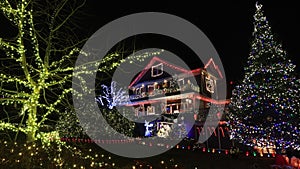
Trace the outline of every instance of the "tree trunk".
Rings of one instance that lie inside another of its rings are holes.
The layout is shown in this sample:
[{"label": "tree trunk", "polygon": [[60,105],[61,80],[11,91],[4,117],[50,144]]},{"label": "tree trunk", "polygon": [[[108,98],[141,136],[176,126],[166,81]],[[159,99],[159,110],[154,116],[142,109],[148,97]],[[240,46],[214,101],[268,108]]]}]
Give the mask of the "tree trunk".
[{"label": "tree trunk", "polygon": [[28,119],[27,120],[27,132],[26,134],[27,138],[27,142],[32,142],[36,140],[36,132],[38,127],[37,124],[36,114],[37,112],[37,107],[36,105],[34,106],[30,106]]},{"label": "tree trunk", "polygon": [[35,136],[36,132],[36,130],[30,130],[32,131],[28,131],[27,134],[27,140],[25,141],[29,142],[32,142],[36,140]]},{"label": "tree trunk", "polygon": [[38,88],[34,88],[34,90],[33,94],[30,99],[30,102],[28,108],[29,108],[28,112],[27,127],[27,131],[26,135],[27,137],[27,142],[32,142],[36,140],[36,133],[38,129],[37,118],[37,106],[39,98],[39,92]]}]

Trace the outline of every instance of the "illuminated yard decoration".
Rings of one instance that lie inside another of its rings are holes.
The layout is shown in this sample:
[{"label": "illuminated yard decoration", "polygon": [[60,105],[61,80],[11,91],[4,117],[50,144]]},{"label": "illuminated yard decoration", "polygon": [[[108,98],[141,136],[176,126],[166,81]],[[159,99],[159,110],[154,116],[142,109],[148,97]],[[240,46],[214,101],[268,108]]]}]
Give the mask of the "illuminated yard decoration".
[{"label": "illuminated yard decoration", "polygon": [[[12,1],[0,0],[0,10],[12,25],[17,28],[16,34],[11,38],[5,39],[0,37],[0,65],[0,102],[1,106],[0,119],[0,131],[14,131],[16,140],[19,133],[24,133],[27,137],[27,141],[31,142],[38,139],[45,140],[50,140],[43,138],[52,137],[59,137],[58,132],[50,125],[55,125],[55,119],[51,118],[65,115],[65,108],[68,107],[72,112],[71,96],[71,92],[77,93],[71,87],[71,83],[74,69],[74,63],[76,58],[80,52],[87,56],[90,54],[78,49],[86,40],[77,40],[73,25],[70,18],[84,5],[84,1],[68,2],[67,0],[59,1],[39,1],[39,4],[29,0]],[[99,67],[97,71],[109,73],[125,61],[120,52],[117,52],[107,55],[103,60],[88,64]],[[149,56],[158,55],[161,51],[151,53],[147,53],[137,56],[125,58],[132,63],[138,62]],[[93,74],[87,69],[90,65],[86,65],[86,69],[82,68],[79,74]],[[82,81],[83,89],[86,89]],[[96,92],[94,91],[85,91],[88,92]],[[50,129],[42,130],[46,128]]]},{"label": "illuminated yard decoration", "polygon": [[149,129],[153,127],[153,123],[147,122],[145,119],[145,124],[144,125],[146,129],[145,134],[145,136],[151,136],[152,135],[152,131],[154,130]]},{"label": "illuminated yard decoration", "polygon": [[158,127],[158,129],[157,136],[160,137],[166,138],[169,137],[171,131],[171,127],[169,127],[173,124],[172,123],[164,122],[159,122]]},{"label": "illuminated yard decoration", "polygon": [[272,149],[275,147],[279,149],[289,147],[300,150],[300,142],[299,138],[300,132],[300,93],[299,89],[300,85],[299,80],[295,74],[295,65],[288,58],[286,53],[282,48],[281,44],[277,42],[272,33],[268,22],[263,14],[262,5],[256,3],[256,11],[254,17],[254,27],[252,47],[245,70],[245,76],[241,84],[237,85],[234,90],[230,106],[231,110],[230,118],[231,132],[231,137],[236,140],[259,149]]}]

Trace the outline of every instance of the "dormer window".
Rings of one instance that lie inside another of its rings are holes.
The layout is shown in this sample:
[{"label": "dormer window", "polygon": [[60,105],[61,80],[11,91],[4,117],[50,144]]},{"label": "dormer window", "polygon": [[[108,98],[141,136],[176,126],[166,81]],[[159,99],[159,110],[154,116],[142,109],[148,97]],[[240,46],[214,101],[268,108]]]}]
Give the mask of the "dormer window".
[{"label": "dormer window", "polygon": [[211,93],[214,93],[215,85],[215,80],[209,76],[206,76],[205,80],[206,86],[206,90]]},{"label": "dormer window", "polygon": [[163,63],[162,63],[152,66],[151,72],[151,76],[154,77],[155,77],[159,76],[163,74]]}]

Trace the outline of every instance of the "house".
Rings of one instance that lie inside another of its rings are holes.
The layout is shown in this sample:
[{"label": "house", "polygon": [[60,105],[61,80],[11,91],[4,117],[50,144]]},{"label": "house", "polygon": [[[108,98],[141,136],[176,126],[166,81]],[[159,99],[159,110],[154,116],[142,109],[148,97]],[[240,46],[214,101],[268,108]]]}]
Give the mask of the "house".
[{"label": "house", "polygon": [[[195,120],[199,119],[205,113],[200,113],[207,111],[211,104],[227,104],[228,100],[215,100],[211,98],[211,95],[217,92],[217,87],[219,79],[224,77],[223,76],[220,71],[211,58],[203,68],[199,68],[192,70],[188,70],[173,64],[157,57],[153,57],[149,63],[132,81],[128,87],[129,91],[130,104],[125,105],[135,107],[135,116],[143,116],[159,114],[172,115],[189,112],[196,112]],[[210,66],[214,67],[215,74],[210,74],[205,69]]]},{"label": "house", "polygon": [[[218,67],[211,58],[203,68],[198,68],[193,70],[189,70],[176,65],[157,57],[153,57],[144,69],[138,73],[128,86],[130,102],[126,103],[125,106],[129,106],[134,108],[134,115],[138,118],[157,116],[163,116],[162,120],[156,122],[156,131],[157,135],[162,137],[170,135],[167,133],[172,125],[173,124],[180,128],[188,128],[193,125],[192,129],[189,134],[178,133],[178,135],[185,137],[186,135],[190,135],[195,138],[199,136],[201,128],[207,117],[211,105],[225,105],[230,102],[227,100],[216,100],[211,98],[213,94],[218,94],[218,84],[223,77]],[[193,124],[183,124],[184,120],[176,119],[180,113],[192,114],[192,118]],[[217,134],[214,126],[206,129],[210,132],[210,135]],[[220,112],[215,111],[213,119],[220,120]],[[224,131],[221,127],[221,134],[224,135]],[[208,73],[207,68],[213,73]]]}]

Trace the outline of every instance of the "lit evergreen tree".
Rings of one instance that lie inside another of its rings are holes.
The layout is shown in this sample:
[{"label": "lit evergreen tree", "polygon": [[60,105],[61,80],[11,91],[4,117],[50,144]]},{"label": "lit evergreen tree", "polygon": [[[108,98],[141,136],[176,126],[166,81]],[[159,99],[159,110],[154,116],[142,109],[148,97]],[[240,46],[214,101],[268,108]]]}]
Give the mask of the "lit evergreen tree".
[{"label": "lit evergreen tree", "polygon": [[287,147],[291,147],[295,149],[299,149],[300,141],[299,137],[300,133],[300,121],[299,104],[300,100],[299,95],[299,81],[295,74],[295,65],[288,59],[287,54],[283,49],[281,44],[275,38],[271,31],[269,23],[263,13],[262,5],[257,3],[254,18],[254,26],[253,39],[251,47],[252,48],[248,58],[247,65],[244,70],[245,76],[241,83],[234,88],[230,105],[231,113],[229,116],[231,128],[231,137],[236,140],[250,146],[266,146],[276,145],[277,148]]}]

